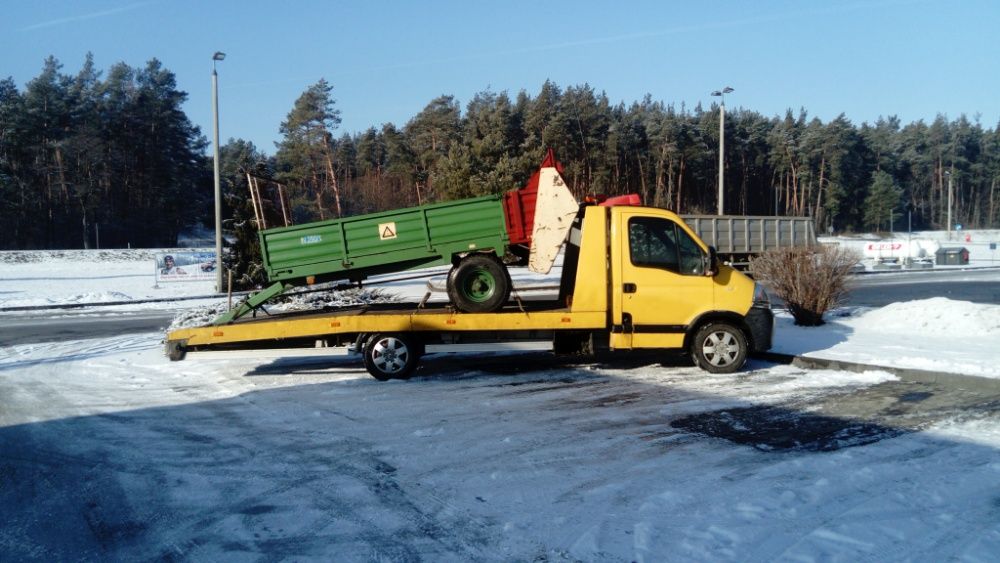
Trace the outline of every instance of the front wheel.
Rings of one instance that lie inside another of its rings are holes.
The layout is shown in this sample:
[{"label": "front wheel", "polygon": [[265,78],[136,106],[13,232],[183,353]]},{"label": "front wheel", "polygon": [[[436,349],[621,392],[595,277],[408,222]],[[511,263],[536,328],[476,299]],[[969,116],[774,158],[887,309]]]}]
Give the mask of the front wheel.
[{"label": "front wheel", "polygon": [[410,336],[403,334],[393,334],[379,333],[371,336],[364,346],[363,352],[365,367],[372,376],[381,381],[386,381],[392,379],[408,379],[418,363],[420,352],[418,345]]},{"label": "front wheel", "polygon": [[449,272],[447,287],[449,297],[459,310],[472,313],[492,312],[501,308],[509,298],[511,283],[505,266],[494,257],[486,254],[474,254],[464,258]]},{"label": "front wheel", "polygon": [[748,346],[744,333],[738,328],[726,323],[710,323],[699,329],[691,343],[691,353],[696,364],[701,368],[711,373],[732,373],[741,368],[746,362],[748,353]]}]

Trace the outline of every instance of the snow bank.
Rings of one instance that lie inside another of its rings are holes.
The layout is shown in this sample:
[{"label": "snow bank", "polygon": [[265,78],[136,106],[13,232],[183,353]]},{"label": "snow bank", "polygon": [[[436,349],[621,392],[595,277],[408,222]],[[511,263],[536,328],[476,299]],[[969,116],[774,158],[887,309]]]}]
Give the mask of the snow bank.
[{"label": "snow bank", "polygon": [[1000,305],[977,304],[965,301],[955,301],[947,298],[939,297],[924,300],[896,303],[865,313],[853,326],[876,332],[896,332],[904,334],[937,336],[962,333],[987,337],[1000,337]]},{"label": "snow bank", "polygon": [[796,327],[790,315],[783,313],[777,316],[773,351],[781,353],[881,366],[907,368],[992,378],[1000,378],[1000,319],[1000,306],[939,298],[897,303],[876,309],[842,309],[827,315],[827,324],[821,327]]},{"label": "snow bank", "polygon": [[101,264],[111,262],[130,262],[153,261],[156,254],[176,252],[188,252],[196,250],[211,252],[215,249],[204,249],[177,249],[98,249],[86,250],[80,249],[58,250],[6,251],[0,251],[0,264],[11,264],[67,262],[87,262]]}]

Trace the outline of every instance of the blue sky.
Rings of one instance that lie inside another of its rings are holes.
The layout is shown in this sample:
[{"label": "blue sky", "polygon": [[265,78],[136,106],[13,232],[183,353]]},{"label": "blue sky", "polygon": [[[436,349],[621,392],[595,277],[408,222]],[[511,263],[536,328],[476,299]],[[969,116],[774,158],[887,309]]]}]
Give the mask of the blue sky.
[{"label": "blue sky", "polygon": [[710,105],[710,91],[729,85],[735,89],[726,102],[771,116],[802,107],[826,122],[843,112],[856,124],[885,115],[898,115],[905,123],[941,114],[979,116],[984,126],[995,127],[1000,117],[1000,45],[995,38],[1000,17],[1000,2],[899,0],[860,2],[725,1],[705,2],[639,1],[508,2],[446,1],[351,2],[312,0],[263,1],[115,0],[87,1],[7,0],[0,23],[0,77],[12,76],[20,88],[40,72],[44,58],[52,54],[64,64],[63,71],[75,75],[89,50],[102,70],[121,60],[136,68],[155,56],[177,76],[178,87],[190,95],[184,111],[208,138],[211,134],[211,54],[220,49],[228,58],[219,64],[222,139],[241,136],[272,155],[280,124],[303,89],[324,77],[331,83],[343,120],[340,132],[355,132],[390,121],[401,126],[437,95],[452,94],[463,104],[483,90],[536,93],[547,78],[562,86],[588,83],[616,103],[638,101],[646,94],[666,102]]}]

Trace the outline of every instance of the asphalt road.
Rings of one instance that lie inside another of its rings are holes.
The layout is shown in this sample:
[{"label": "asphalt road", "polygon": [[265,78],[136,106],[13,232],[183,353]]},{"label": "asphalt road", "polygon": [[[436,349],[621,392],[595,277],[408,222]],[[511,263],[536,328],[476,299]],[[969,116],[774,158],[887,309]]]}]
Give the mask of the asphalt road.
[{"label": "asphalt road", "polygon": [[114,336],[133,333],[150,332],[165,329],[170,323],[176,312],[158,310],[137,312],[108,314],[53,312],[53,311],[0,316],[0,346],[6,346]]},{"label": "asphalt road", "polygon": [[992,270],[984,270],[909,272],[873,274],[858,276],[853,280],[851,291],[845,304],[850,305],[880,307],[896,302],[917,300],[938,297],[988,304],[1000,304],[1000,284],[996,280],[999,272]]},{"label": "asphalt road", "polygon": [[[976,270],[960,271],[943,271],[883,273],[857,276],[845,305],[879,307],[895,302],[941,297],[987,304],[1000,304],[1000,283],[996,282],[997,270]],[[101,314],[89,313],[71,313],[64,311],[40,311],[35,313],[6,315],[0,316],[0,345],[25,344],[100,337],[163,330],[169,325],[176,312],[171,309],[128,313]]]}]

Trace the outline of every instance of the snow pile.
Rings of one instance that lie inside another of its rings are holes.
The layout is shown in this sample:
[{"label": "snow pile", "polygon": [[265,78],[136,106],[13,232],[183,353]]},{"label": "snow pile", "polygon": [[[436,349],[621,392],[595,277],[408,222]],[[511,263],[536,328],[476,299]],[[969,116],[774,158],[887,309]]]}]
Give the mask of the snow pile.
[{"label": "snow pile", "polygon": [[68,303],[93,303],[112,302],[129,301],[133,298],[126,294],[116,291],[103,291],[101,292],[88,292],[71,296],[64,301]]},{"label": "snow pile", "polygon": [[330,290],[315,292],[292,293],[267,308],[272,311],[285,312],[315,310],[321,310],[327,308],[352,307],[399,302],[399,296],[381,289],[359,288],[344,290]]},{"label": "snow pile", "polygon": [[179,311],[176,315],[167,329],[167,332],[180,329],[197,327],[209,325],[214,319],[228,310],[228,304],[224,302],[193,307]]},{"label": "snow pile", "polygon": [[[841,309],[827,316],[827,324],[821,327],[796,327],[790,315],[782,313],[777,316],[773,352],[880,366],[915,369],[993,378],[1000,378],[1000,363],[996,360],[997,346],[989,347],[991,342],[1000,343],[1000,306],[939,298],[897,303],[876,309]],[[989,353],[981,353],[985,344]]]},{"label": "snow pile", "polygon": [[[290,294],[277,299],[274,303],[266,304],[264,308],[271,313],[284,313],[302,311],[321,311],[327,308],[352,307],[399,302],[399,296],[379,289],[356,288],[342,291],[334,290]],[[227,303],[224,302],[189,308],[178,312],[167,331],[208,325],[216,318],[228,310]]]},{"label": "snow pile", "polygon": [[[775,386],[779,390],[791,390],[800,391],[804,389],[875,385],[891,381],[898,381],[898,377],[885,371],[877,370],[868,370],[861,372],[851,372],[827,370],[811,370],[804,372],[795,372],[795,377]],[[775,371],[780,374],[780,369]],[[790,372],[794,368],[788,368]]]},{"label": "snow pile", "polygon": [[956,301],[941,297],[924,300],[896,303],[865,313],[861,322],[855,324],[873,331],[933,336],[962,333],[986,337],[997,336],[1000,343],[1000,305],[977,304],[965,301]]}]

